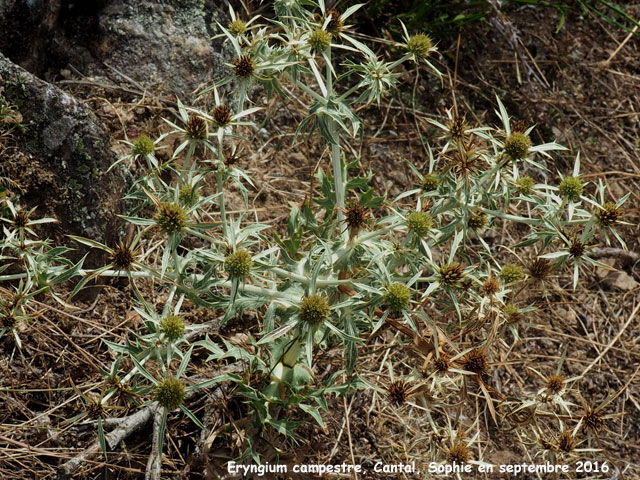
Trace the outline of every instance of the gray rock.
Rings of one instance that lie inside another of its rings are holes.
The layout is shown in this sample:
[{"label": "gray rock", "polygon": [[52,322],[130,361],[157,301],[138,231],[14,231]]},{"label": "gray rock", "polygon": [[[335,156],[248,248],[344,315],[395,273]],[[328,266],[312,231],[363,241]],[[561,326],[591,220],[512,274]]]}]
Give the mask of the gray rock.
[{"label": "gray rock", "polygon": [[113,243],[119,221],[116,215],[119,211],[123,189],[114,173],[105,173],[116,157],[110,148],[110,140],[104,128],[89,108],[58,88],[32,75],[0,54],[0,93],[19,110],[25,128],[23,132],[14,129],[16,151],[2,159],[2,170],[22,188],[21,202],[27,206],[38,206],[37,216],[55,216],[60,222],[55,231],[46,232],[51,236],[58,237],[64,234],[74,234],[88,237],[107,243]]},{"label": "gray rock", "polygon": [[193,90],[200,85],[227,74],[228,70],[224,63],[229,62],[233,54],[231,46],[223,47],[222,39],[212,41],[211,37],[216,33],[215,20],[226,22],[226,15],[213,1],[195,0],[168,0],[164,1],[114,0],[71,1],[55,0],[0,0],[0,51],[13,61],[37,76],[49,80],[57,79],[69,65],[86,76],[107,77],[120,83],[127,77],[151,91],[159,90],[177,94],[188,101]]}]

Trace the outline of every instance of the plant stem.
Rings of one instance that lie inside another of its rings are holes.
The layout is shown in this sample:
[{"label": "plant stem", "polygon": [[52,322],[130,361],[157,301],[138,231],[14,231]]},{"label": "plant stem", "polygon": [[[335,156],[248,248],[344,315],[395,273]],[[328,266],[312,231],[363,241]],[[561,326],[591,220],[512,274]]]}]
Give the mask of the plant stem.
[{"label": "plant stem", "polygon": [[225,205],[224,190],[223,177],[221,172],[216,173],[217,188],[219,195],[219,199],[218,201],[222,224],[223,236],[226,240],[227,236],[227,221]]}]

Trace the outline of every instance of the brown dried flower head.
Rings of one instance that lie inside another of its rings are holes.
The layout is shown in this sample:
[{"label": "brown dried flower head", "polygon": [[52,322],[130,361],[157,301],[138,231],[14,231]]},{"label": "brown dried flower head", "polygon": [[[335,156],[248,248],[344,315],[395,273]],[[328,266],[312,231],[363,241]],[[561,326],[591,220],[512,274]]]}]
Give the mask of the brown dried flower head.
[{"label": "brown dried flower head", "polygon": [[576,438],[568,431],[563,431],[558,437],[556,445],[558,450],[567,453],[571,452],[576,449],[577,443]]},{"label": "brown dried flower head", "polygon": [[555,395],[560,393],[564,390],[565,384],[565,377],[558,374],[556,374],[551,376],[547,379],[545,387],[548,392]]},{"label": "brown dried flower head", "polygon": [[349,205],[345,211],[345,222],[351,231],[353,235],[357,234],[357,233],[366,223],[370,216],[369,210],[356,203],[352,203],[354,204]]},{"label": "brown dried flower head", "polygon": [[212,111],[212,116],[218,127],[223,127],[227,125],[232,121],[231,114],[231,107],[225,104],[216,105]]},{"label": "brown dried flower head", "polygon": [[110,258],[111,262],[116,269],[120,269],[125,270],[129,268],[136,258],[135,252],[127,245],[121,241],[116,248],[114,248]]},{"label": "brown dried flower head", "polygon": [[342,18],[340,13],[335,9],[328,9],[325,15],[325,20],[330,17],[331,17],[325,29],[332,34],[337,34],[341,32],[344,26]]},{"label": "brown dried flower head", "polygon": [[570,253],[572,257],[577,258],[581,257],[586,251],[586,245],[580,240],[576,238],[571,241],[571,243],[569,247],[569,253]]},{"label": "brown dried flower head", "polygon": [[454,287],[463,279],[464,275],[464,271],[462,267],[459,263],[454,263],[452,264],[447,264],[440,267],[439,272],[440,282],[444,285],[448,287]]},{"label": "brown dried flower head", "polygon": [[439,357],[435,358],[433,363],[435,371],[439,373],[443,373],[449,370],[450,366],[450,360],[451,356],[445,352],[440,352]]},{"label": "brown dried flower head", "polygon": [[487,296],[492,296],[499,292],[500,289],[500,285],[497,278],[495,276],[491,276],[486,279],[481,288],[482,293]]},{"label": "brown dried flower head", "polygon": [[464,442],[456,441],[447,452],[447,461],[450,463],[455,463],[460,464],[468,462],[470,458],[470,451],[468,446]]},{"label": "brown dried flower head", "polygon": [[478,348],[474,348],[467,353],[462,359],[463,365],[464,370],[474,373],[479,376],[486,375],[489,364],[486,354],[482,349]]},{"label": "brown dried flower head", "polygon": [[582,424],[584,428],[596,433],[605,428],[606,422],[599,410],[590,407],[586,409],[585,413],[582,417]]},{"label": "brown dried flower head", "polygon": [[252,58],[248,55],[244,55],[237,58],[233,61],[234,68],[234,72],[237,77],[244,79],[248,78],[252,76],[255,70],[255,65]]},{"label": "brown dried flower head", "polygon": [[208,135],[208,129],[206,120],[200,117],[196,116],[190,116],[186,124],[185,128],[186,136],[192,140],[201,141],[206,139]]},{"label": "brown dried flower head", "polygon": [[401,379],[399,380],[395,380],[386,387],[387,393],[391,401],[397,406],[402,406],[407,400],[409,396],[410,387],[408,383]]},{"label": "brown dried flower head", "polygon": [[552,270],[552,266],[549,260],[544,258],[535,258],[528,266],[529,275],[535,280],[538,281],[542,281],[546,279],[550,274]]},{"label": "brown dried flower head", "polygon": [[606,202],[595,214],[596,219],[601,226],[606,227],[610,227],[619,221],[622,215],[620,210],[615,203],[611,202]]}]

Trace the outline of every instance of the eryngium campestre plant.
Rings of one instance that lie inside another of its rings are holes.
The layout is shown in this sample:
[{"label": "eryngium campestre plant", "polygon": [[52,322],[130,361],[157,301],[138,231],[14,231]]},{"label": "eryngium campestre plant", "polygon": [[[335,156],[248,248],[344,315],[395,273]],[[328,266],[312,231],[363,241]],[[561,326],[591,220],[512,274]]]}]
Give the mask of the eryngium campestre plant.
[{"label": "eryngium campestre plant", "polygon": [[399,312],[407,309],[410,305],[411,295],[411,291],[406,285],[399,283],[394,283],[388,287],[384,294],[384,304],[388,306],[389,310],[393,312]]},{"label": "eryngium campestre plant", "polygon": [[185,388],[182,384],[179,379],[173,377],[169,377],[162,380],[156,385],[154,393],[154,398],[158,403],[161,406],[170,411],[174,410],[182,404],[185,398]]},{"label": "eryngium campestre plant", "polygon": [[502,267],[500,273],[500,277],[506,284],[521,280],[523,278],[524,274],[523,268],[521,266],[514,264],[507,264]]},{"label": "eryngium campestre plant", "polygon": [[433,47],[433,43],[430,37],[425,34],[422,33],[411,36],[409,39],[406,46],[407,50],[418,58],[423,58],[429,55],[432,47]]},{"label": "eryngium campestre plant", "polygon": [[421,184],[422,189],[426,192],[430,192],[438,189],[440,184],[440,180],[435,176],[431,174],[428,174],[423,177]]},{"label": "eryngium campestre plant", "polygon": [[504,145],[505,152],[511,159],[515,160],[524,159],[532,146],[532,142],[528,136],[519,132],[514,132],[506,138]]},{"label": "eryngium campestre plant", "polygon": [[330,311],[330,307],[326,297],[316,294],[312,294],[303,299],[299,306],[299,312],[298,312],[300,320],[304,323],[311,326],[316,326],[324,322],[328,317]]},{"label": "eryngium campestre plant", "polygon": [[174,341],[180,339],[184,335],[185,331],[185,325],[183,320],[180,316],[176,315],[169,315],[163,319],[160,323],[160,329],[164,334],[169,341]]},{"label": "eryngium campestre plant", "polygon": [[559,189],[561,196],[569,200],[573,201],[577,201],[580,197],[583,191],[583,187],[582,183],[579,178],[569,176],[564,178],[559,185]]},{"label": "eryngium campestre plant", "polygon": [[330,45],[332,36],[331,33],[325,30],[316,29],[311,32],[308,38],[307,42],[310,47],[312,52],[315,54],[321,53],[327,49]]},{"label": "eryngium campestre plant", "polygon": [[155,145],[152,139],[145,135],[140,135],[133,143],[133,149],[132,151],[133,155],[147,155],[153,152],[155,148]]},{"label": "eryngium campestre plant", "polygon": [[430,231],[433,225],[433,219],[430,213],[421,211],[419,212],[414,212],[408,215],[406,220],[408,229],[412,232],[419,237],[425,237]]},{"label": "eryngium campestre plant", "polygon": [[162,203],[157,207],[157,211],[154,218],[157,225],[166,234],[179,233],[188,225],[188,217],[186,211],[179,205],[175,203],[170,203]]},{"label": "eryngium campestre plant", "polygon": [[224,263],[225,270],[231,278],[245,278],[250,272],[253,262],[251,255],[246,249],[238,249],[237,251],[227,256]]},{"label": "eryngium campestre plant", "polygon": [[604,227],[610,227],[619,221],[622,216],[620,210],[615,203],[611,202],[607,202],[602,205],[602,207],[594,214],[599,224]]}]

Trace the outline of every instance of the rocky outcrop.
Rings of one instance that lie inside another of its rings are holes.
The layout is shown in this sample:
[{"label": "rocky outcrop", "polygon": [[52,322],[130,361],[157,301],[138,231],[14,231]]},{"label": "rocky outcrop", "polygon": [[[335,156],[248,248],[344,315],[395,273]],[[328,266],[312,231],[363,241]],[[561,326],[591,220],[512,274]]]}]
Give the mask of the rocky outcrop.
[{"label": "rocky outcrop", "polygon": [[229,60],[231,52],[222,48],[222,39],[213,41],[215,20],[225,21],[224,15],[214,2],[201,0],[168,0],[164,1],[112,0],[73,1],[68,0],[0,0],[0,51],[13,61],[41,78],[56,81],[61,71],[70,65],[85,76],[110,77],[121,83],[125,75],[152,91],[161,90],[165,93],[174,93],[187,100],[197,86],[227,72],[224,62]]},{"label": "rocky outcrop", "polygon": [[53,215],[59,220],[57,231],[47,233],[55,235],[71,233],[88,237],[111,244],[113,234],[117,231],[119,207],[123,191],[120,183],[113,173],[105,173],[116,157],[110,148],[110,140],[104,128],[88,107],[56,87],[34,76],[0,54],[0,92],[9,104],[20,113],[22,128],[11,131],[13,148],[0,159],[3,173],[17,183],[21,194],[20,202],[26,206],[38,206],[37,216]]}]

